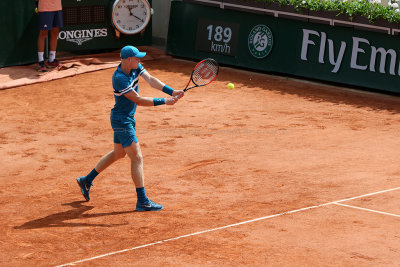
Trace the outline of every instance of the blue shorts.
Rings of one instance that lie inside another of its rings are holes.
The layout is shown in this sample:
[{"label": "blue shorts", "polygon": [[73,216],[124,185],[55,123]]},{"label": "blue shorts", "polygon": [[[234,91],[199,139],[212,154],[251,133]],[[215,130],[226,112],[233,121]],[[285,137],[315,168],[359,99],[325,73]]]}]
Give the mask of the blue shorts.
[{"label": "blue shorts", "polygon": [[134,122],[127,120],[112,119],[114,118],[111,119],[111,123],[114,133],[114,143],[121,144],[123,148],[130,146],[133,142],[138,143],[138,140],[135,133],[135,122]]},{"label": "blue shorts", "polygon": [[59,11],[43,12],[39,12],[38,15],[38,21],[39,21],[38,25],[40,30],[44,30],[51,31],[53,27],[58,28],[63,28],[63,23],[62,12],[61,10]]}]

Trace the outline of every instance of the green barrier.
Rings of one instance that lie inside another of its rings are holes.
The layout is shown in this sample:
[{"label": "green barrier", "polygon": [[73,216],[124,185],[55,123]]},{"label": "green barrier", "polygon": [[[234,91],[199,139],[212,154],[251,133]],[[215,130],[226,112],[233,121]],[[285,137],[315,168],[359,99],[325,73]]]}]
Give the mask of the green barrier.
[{"label": "green barrier", "polygon": [[257,70],[289,74],[326,81],[336,82],[390,92],[400,93],[399,83],[400,79],[400,41],[398,37],[385,34],[364,31],[343,27],[334,27],[326,25],[287,19],[238,11],[221,9],[213,7],[175,1],[172,2],[167,47],[167,53],[172,55],[196,59],[211,57],[224,64]]},{"label": "green barrier", "polygon": [[39,32],[37,28],[37,17],[35,13],[35,5],[33,1],[19,0],[1,0],[0,6],[1,35],[3,40],[0,45],[0,67],[28,64],[34,62],[37,57],[37,47],[36,43]]}]

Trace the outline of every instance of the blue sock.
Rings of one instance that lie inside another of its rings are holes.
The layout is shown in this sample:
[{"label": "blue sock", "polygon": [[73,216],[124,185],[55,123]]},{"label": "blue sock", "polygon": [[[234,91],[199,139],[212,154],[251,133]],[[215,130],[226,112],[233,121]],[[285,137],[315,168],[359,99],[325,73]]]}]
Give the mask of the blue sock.
[{"label": "blue sock", "polygon": [[93,181],[99,173],[94,169],[86,176],[86,182],[90,184],[92,184]]},{"label": "blue sock", "polygon": [[140,203],[146,202],[148,198],[147,197],[145,192],[145,188],[143,187],[139,188],[136,188],[137,195],[138,199],[138,202],[142,202]]}]

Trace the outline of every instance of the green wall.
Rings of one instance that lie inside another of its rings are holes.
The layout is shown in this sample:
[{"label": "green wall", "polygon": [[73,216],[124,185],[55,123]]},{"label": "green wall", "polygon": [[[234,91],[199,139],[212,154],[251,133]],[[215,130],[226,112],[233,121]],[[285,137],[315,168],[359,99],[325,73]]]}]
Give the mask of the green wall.
[{"label": "green wall", "polygon": [[38,34],[37,25],[37,17],[34,10],[35,6],[34,1],[18,0],[0,0],[0,22],[1,28],[0,35],[2,39],[0,51],[0,67],[32,63],[37,57],[37,47],[36,42]]},{"label": "green wall", "polygon": [[[385,34],[364,31],[343,27],[333,27],[328,25],[311,23],[302,21],[278,18],[272,16],[249,13],[181,2],[173,1],[171,7],[170,24],[168,37],[167,52],[172,55],[196,59],[211,57],[224,64],[258,70],[289,74],[326,81],[331,81],[385,91],[400,93],[400,89],[398,85],[400,81],[400,41],[398,37]],[[260,53],[255,53],[253,41],[257,41],[258,48]],[[219,26],[219,34],[215,29]]]}]

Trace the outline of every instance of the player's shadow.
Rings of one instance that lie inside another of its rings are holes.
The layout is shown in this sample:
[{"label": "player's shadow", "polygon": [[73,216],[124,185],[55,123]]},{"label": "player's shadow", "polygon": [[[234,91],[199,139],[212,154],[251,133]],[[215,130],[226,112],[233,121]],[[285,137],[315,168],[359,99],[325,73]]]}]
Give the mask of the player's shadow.
[{"label": "player's shadow", "polygon": [[134,210],[113,212],[90,214],[86,214],[84,213],[91,210],[95,207],[92,206],[82,205],[84,203],[88,203],[85,201],[74,201],[74,202],[62,204],[64,206],[71,206],[73,209],[63,212],[52,214],[42,218],[26,222],[19,226],[13,227],[16,229],[33,229],[53,227],[77,227],[88,226],[109,227],[113,227],[127,224],[105,224],[93,223],[75,222],[71,222],[71,220],[78,219],[86,219],[123,214],[132,213],[134,212]]}]

